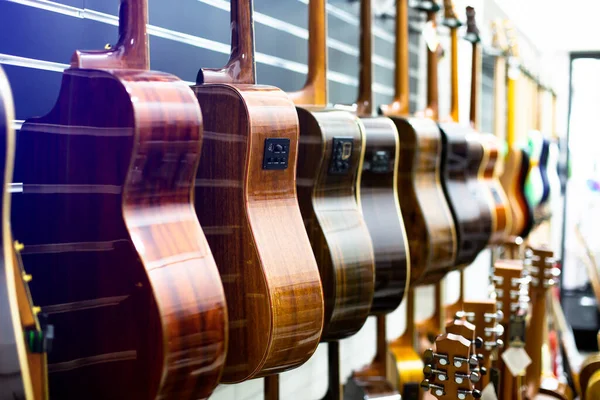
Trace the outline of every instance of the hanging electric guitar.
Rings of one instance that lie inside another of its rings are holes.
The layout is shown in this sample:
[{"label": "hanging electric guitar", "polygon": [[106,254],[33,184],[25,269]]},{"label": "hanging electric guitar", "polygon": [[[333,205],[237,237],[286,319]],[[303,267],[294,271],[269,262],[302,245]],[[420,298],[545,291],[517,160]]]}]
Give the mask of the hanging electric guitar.
[{"label": "hanging electric guitar", "polygon": [[[483,203],[483,189],[477,181],[479,169],[483,156],[483,149],[481,144],[474,139],[468,141],[467,136],[475,134],[473,128],[458,124],[459,107],[458,102],[458,29],[462,24],[458,19],[453,9],[452,0],[445,0],[445,7],[444,24],[449,27],[451,36],[451,104],[450,121],[440,121],[439,126],[442,134],[441,183],[451,211],[456,229],[457,245],[457,253],[455,262],[456,266],[465,266],[471,264],[482,249],[487,245],[491,232],[491,212],[487,204]],[[433,59],[433,65],[437,64],[437,59]],[[435,83],[433,90],[438,91]]]},{"label": "hanging electric guitar", "polygon": [[[298,117],[293,103],[285,93],[275,87],[256,85],[256,76],[254,54],[253,1],[233,0],[231,4],[232,54],[224,69],[201,69],[193,89],[203,110],[205,130],[211,133],[205,138],[202,158],[198,170],[195,195],[196,210],[218,265],[227,298],[229,321],[229,345],[222,382],[233,383],[291,369],[304,363],[316,350],[323,327],[323,295],[319,273],[298,205],[295,186],[298,149]],[[364,279],[367,295],[372,295],[368,288],[369,275]],[[369,299],[364,307],[368,313]]]},{"label": "hanging electric guitar", "polygon": [[28,271],[35,279],[29,284],[33,298],[54,326],[57,334],[49,358],[49,397],[59,399],[90,399],[207,398],[218,383],[222,370],[227,340],[227,317],[224,293],[215,263],[193,208],[192,190],[200,154],[202,134],[202,114],[193,93],[185,83],[172,75],[148,70],[147,0],[120,0],[119,43],[106,51],[75,51],[69,68],[64,73],[59,97],[51,112],[44,117],[27,119],[19,134],[16,152],[14,181],[23,191],[14,195],[12,221],[14,237],[26,244],[21,254]]},{"label": "hanging electric guitar", "polygon": [[50,346],[53,338],[53,327],[44,323],[44,318],[39,318],[39,307],[34,307],[29,290],[28,283],[33,278],[24,271],[19,253],[23,246],[17,242],[13,243],[10,220],[11,196],[9,192],[9,185],[12,180],[16,135],[12,126],[15,116],[11,90],[4,71],[0,67],[0,166],[3,172],[2,197],[2,227],[0,231],[2,239],[3,249],[0,267],[0,399],[44,400],[48,398],[47,371],[46,353]]},{"label": "hanging electric guitar", "polygon": [[[397,0],[396,41],[396,57],[395,94],[393,103],[381,107],[382,114],[391,118],[398,130],[401,145],[400,149],[398,181],[398,195],[407,233],[411,265],[411,284],[438,280],[455,265],[456,253],[456,234],[453,220],[440,183],[441,135],[438,127],[431,118],[410,116],[409,105],[409,89],[408,0]],[[437,95],[436,56],[429,51],[429,94],[430,105],[427,117],[431,117],[437,109]],[[430,27],[439,7],[434,1],[423,2],[421,6],[431,8]]]}]

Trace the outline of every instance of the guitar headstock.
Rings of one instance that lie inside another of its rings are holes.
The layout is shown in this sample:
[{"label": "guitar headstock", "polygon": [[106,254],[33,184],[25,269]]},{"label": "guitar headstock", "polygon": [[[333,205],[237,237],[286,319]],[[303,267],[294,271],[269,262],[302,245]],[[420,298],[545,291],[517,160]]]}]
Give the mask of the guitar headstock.
[{"label": "guitar headstock", "polygon": [[417,0],[415,3],[414,8],[420,11],[427,12],[435,13],[439,11],[441,8],[437,0]]},{"label": "guitar headstock", "polygon": [[518,59],[520,56],[517,33],[514,27],[511,22],[505,21],[503,25],[504,30],[507,40],[507,45],[506,49],[507,49],[506,53],[510,56]]},{"label": "guitar headstock", "polygon": [[499,54],[504,56],[508,55],[509,47],[508,41],[506,35],[504,24],[500,19],[496,19],[491,22],[492,42],[492,46]]},{"label": "guitar headstock", "polygon": [[556,262],[553,251],[544,247],[533,247],[528,250],[531,255],[530,259],[525,261],[529,264],[528,268],[531,279],[531,285],[534,290],[545,291],[557,283],[557,279],[560,275],[560,269],[556,267]]},{"label": "guitar headstock", "polygon": [[480,32],[476,22],[476,15],[474,7],[468,6],[466,7],[467,27],[467,31],[465,37],[465,39],[472,43],[479,43],[481,40],[480,36]]},{"label": "guitar headstock", "polygon": [[451,28],[457,28],[463,25],[459,19],[455,11],[454,7],[453,0],[444,0],[444,13],[443,24]]},{"label": "guitar headstock", "polygon": [[424,357],[426,364],[424,371],[427,378],[421,382],[421,386],[424,390],[431,391],[431,394],[439,400],[468,400],[480,398],[482,393],[474,388],[474,382],[478,381],[480,376],[475,370],[478,366],[477,359],[472,356],[472,343],[464,337],[450,333],[446,333],[437,337],[435,343],[435,351],[430,349],[425,352]]},{"label": "guitar headstock", "polygon": [[494,275],[496,310],[502,312],[502,316],[499,320],[505,328],[503,334],[499,335],[504,342],[512,343],[517,342],[524,342],[525,338],[525,317],[527,313],[529,301],[528,290],[530,278],[524,276],[523,269],[523,262],[518,260],[499,260],[495,263],[494,270]]}]

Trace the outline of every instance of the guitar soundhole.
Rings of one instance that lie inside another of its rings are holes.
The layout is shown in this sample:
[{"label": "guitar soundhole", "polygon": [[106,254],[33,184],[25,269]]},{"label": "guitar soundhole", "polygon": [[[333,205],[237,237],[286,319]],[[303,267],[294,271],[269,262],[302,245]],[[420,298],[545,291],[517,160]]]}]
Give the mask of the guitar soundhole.
[{"label": "guitar soundhole", "polygon": [[343,175],[348,173],[351,166],[350,162],[353,149],[353,139],[349,137],[335,137],[332,141],[332,155],[329,169],[329,173],[335,175]]},{"label": "guitar soundhole", "polygon": [[284,138],[269,138],[265,139],[265,143],[263,161],[263,170],[285,170],[288,166],[290,143],[290,139]]},{"label": "guitar soundhole", "polygon": [[402,396],[402,400],[419,400],[420,388],[419,384],[417,383],[409,383],[404,385]]}]

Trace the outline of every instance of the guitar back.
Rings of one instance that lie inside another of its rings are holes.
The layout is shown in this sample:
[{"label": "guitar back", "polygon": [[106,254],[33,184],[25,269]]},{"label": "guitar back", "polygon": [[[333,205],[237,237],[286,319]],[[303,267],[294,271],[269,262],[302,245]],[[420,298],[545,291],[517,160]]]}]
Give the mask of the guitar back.
[{"label": "guitar back", "polygon": [[204,157],[199,166],[196,184],[196,210],[218,265],[227,298],[230,326],[230,342],[222,382],[233,383],[297,367],[308,359],[316,349],[323,326],[323,298],[318,269],[303,225],[296,195],[295,180],[298,139],[298,120],[294,106],[285,93],[275,87],[252,85],[209,84],[192,87],[204,112],[205,129],[209,132],[204,143]]},{"label": "guitar back", "polygon": [[529,170],[527,174],[525,185],[525,195],[531,209],[534,210],[540,203],[543,197],[544,189],[544,183],[540,163],[543,146],[543,139],[541,133],[538,131],[530,131],[528,152],[529,162]]},{"label": "guitar back", "polygon": [[543,190],[540,202],[540,204],[544,204],[548,201],[550,193],[550,184],[548,176],[550,145],[551,144],[549,140],[544,138],[540,154],[540,160],[539,165],[543,186]]},{"label": "guitar back", "polygon": [[341,339],[354,334],[362,327],[370,311],[374,290],[374,254],[370,235],[356,200],[356,179],[364,151],[364,144],[358,118],[347,112],[314,108],[296,107],[300,125],[300,141],[298,161],[297,185],[300,208],[320,273],[325,300],[325,320],[322,341]]},{"label": "guitar back", "polygon": [[[200,152],[201,114],[192,92],[184,83],[170,75],[140,70],[93,70],[76,68],[65,71],[59,98],[54,108],[47,116],[26,121],[20,133],[16,159],[15,181],[23,184],[23,192],[16,195],[12,216],[15,237],[26,244],[21,256],[35,279],[31,284],[33,297],[59,333],[49,358],[50,396],[63,399],[128,397],[133,399],[166,396],[208,396],[219,381],[226,343],[226,319],[225,300],[215,264],[191,204],[191,190]],[[188,338],[199,331],[211,333],[191,342]],[[172,105],[158,108],[157,103]]]},{"label": "guitar back", "polygon": [[404,296],[410,277],[410,261],[406,234],[398,199],[398,167],[400,148],[397,129],[389,118],[377,117],[373,118],[362,118],[361,122],[364,130],[365,150],[362,166],[359,171],[357,182],[357,199],[372,239],[375,257],[375,289],[371,314],[389,313],[398,307]]},{"label": "guitar back", "polygon": [[468,140],[467,135],[473,132],[456,123],[450,122],[440,123],[443,146],[441,165],[442,177],[442,186],[452,213],[456,229],[457,245],[456,265],[467,265],[471,263],[482,249],[486,246],[489,238],[490,224],[483,221],[489,217],[489,211],[485,214],[479,201],[480,195],[477,180],[477,174],[482,156],[481,146],[477,147],[477,143]]},{"label": "guitar back", "polygon": [[527,152],[523,149],[521,149],[521,161],[519,174],[517,182],[518,182],[518,192],[523,194],[518,196],[521,198],[521,205],[524,213],[525,221],[523,230],[516,235],[526,238],[534,227],[534,218],[533,209],[531,205],[532,203],[527,200],[526,192],[527,180],[531,175],[532,170],[530,158]]},{"label": "guitar back", "polygon": [[398,195],[407,233],[411,260],[411,285],[429,280],[435,280],[455,265],[456,251],[456,233],[452,217],[440,181],[440,163],[442,146],[440,130],[432,120],[421,118],[411,118],[391,117],[398,130],[400,141],[400,160],[398,178]]},{"label": "guitar back", "polygon": [[479,177],[487,188],[487,193],[488,201],[492,208],[492,233],[490,239],[490,243],[500,243],[503,239],[509,235],[512,230],[512,215],[508,198],[500,182],[503,167],[500,158],[499,142],[496,136],[491,134],[484,134],[481,141],[483,148],[483,158],[479,172]]},{"label": "guitar back", "polygon": [[528,206],[520,185],[519,177],[521,176],[521,172],[523,160],[523,153],[519,148],[510,149],[506,159],[503,173],[500,178],[501,184],[507,195],[510,205],[512,224],[510,235],[519,236],[526,226],[527,222],[527,212]]}]

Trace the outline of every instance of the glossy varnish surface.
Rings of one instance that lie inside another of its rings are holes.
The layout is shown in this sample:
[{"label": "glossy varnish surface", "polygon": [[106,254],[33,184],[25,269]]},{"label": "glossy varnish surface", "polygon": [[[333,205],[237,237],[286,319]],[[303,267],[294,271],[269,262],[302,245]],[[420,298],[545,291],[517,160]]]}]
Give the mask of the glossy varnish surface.
[{"label": "glossy varnish surface", "polygon": [[223,362],[226,342],[225,327],[226,313],[224,296],[215,264],[191,204],[191,190],[200,152],[201,114],[192,92],[173,76],[151,72],[118,70],[110,71],[71,69],[65,72],[60,97],[54,109],[46,117],[27,121],[20,132],[16,158],[15,181],[23,184],[23,194],[16,194],[13,218],[15,237],[27,244],[22,255],[27,268],[36,278],[31,285],[34,299],[50,317],[57,334],[50,360],[50,395],[58,398],[109,397],[150,398],[170,395],[207,397],[217,383]]},{"label": "glossy varnish surface", "polygon": [[[347,112],[305,107],[297,107],[300,124],[300,141],[297,184],[300,207],[308,235],[319,267],[325,299],[325,325],[322,340],[340,339],[356,333],[363,325],[369,313],[373,299],[374,283],[374,258],[370,235],[356,201],[356,180],[360,160],[364,152],[361,128],[356,117]],[[329,174],[333,141],[335,137],[351,139],[353,144],[348,160],[350,168],[345,174]]]},{"label": "glossy varnish surface", "polygon": [[[227,297],[230,325],[230,344],[223,378],[224,382],[235,382],[296,367],[308,359],[315,350],[320,338],[323,321],[323,298],[317,266],[302,221],[295,189],[295,168],[298,144],[298,120],[294,106],[283,92],[273,87],[253,85],[208,84],[195,86],[194,90],[203,109],[206,132],[202,157],[196,182],[196,209],[217,262]],[[263,155],[266,138],[289,138],[289,166],[284,170],[263,170]]]},{"label": "glossy varnish surface", "polygon": [[202,128],[201,112],[191,89],[174,76],[148,71],[147,6],[145,1],[123,0],[121,6],[120,40],[113,49],[102,52],[77,52],[72,59],[73,68],[65,70],[60,94],[55,106],[47,116],[26,120],[18,137],[14,181],[23,185],[23,191],[14,195],[12,219],[15,238],[26,244],[22,254],[27,271],[35,277],[30,286],[34,300],[48,315],[57,335],[49,358],[50,396],[57,399],[106,398],[148,399],[161,398],[207,398],[218,382],[223,366],[227,339],[225,298],[216,266],[192,205],[192,188],[200,155]]}]

